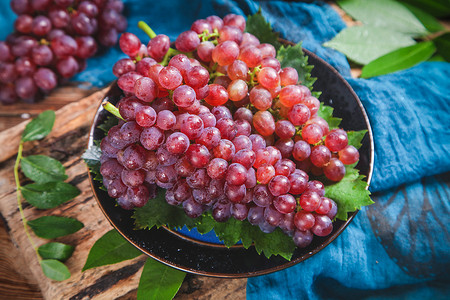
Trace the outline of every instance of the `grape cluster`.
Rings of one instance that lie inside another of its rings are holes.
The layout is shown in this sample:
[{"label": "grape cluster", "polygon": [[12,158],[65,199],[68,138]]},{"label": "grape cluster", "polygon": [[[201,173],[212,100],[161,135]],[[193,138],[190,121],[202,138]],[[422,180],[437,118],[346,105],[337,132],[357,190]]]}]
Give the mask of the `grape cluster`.
[{"label": "grape cluster", "polygon": [[72,77],[86,67],[86,60],[97,52],[98,43],[104,46],[112,46],[117,43],[119,33],[125,31],[128,23],[122,14],[123,4],[121,0],[12,0],[10,3],[13,10],[18,16],[14,24],[15,32],[9,35],[5,41],[0,41],[0,103],[11,104],[20,99],[27,102],[33,102],[56,87],[58,83]]},{"label": "grape cluster", "polygon": [[180,34],[175,42],[176,50],[171,48],[169,38],[164,35],[151,34],[152,39],[145,47],[133,33],[124,33],[119,40],[120,48],[131,57],[118,60],[112,69],[125,96],[117,104],[123,121],[111,128],[101,143],[102,157],[101,173],[110,196],[117,199],[118,204],[125,209],[144,206],[155,195],[157,186],[166,189],[165,199],[170,205],[181,206],[189,217],[195,218],[209,210],[216,221],[223,222],[232,217],[238,220],[246,220],[268,233],[279,227],[292,238],[297,246],[305,247],[311,243],[313,235],[324,236],[330,234],[333,228],[332,220],[337,215],[337,204],[332,200],[324,196],[324,183],[308,177],[324,175],[331,181],[340,181],[345,173],[344,164],[354,164],[359,158],[358,150],[349,145],[346,132],[341,129],[330,130],[326,121],[317,115],[320,103],[305,86],[299,84],[297,69],[289,67],[281,68],[273,45],[261,43],[253,34],[243,32],[247,21],[241,16],[230,14],[223,19],[213,16],[194,22],[190,30]]}]

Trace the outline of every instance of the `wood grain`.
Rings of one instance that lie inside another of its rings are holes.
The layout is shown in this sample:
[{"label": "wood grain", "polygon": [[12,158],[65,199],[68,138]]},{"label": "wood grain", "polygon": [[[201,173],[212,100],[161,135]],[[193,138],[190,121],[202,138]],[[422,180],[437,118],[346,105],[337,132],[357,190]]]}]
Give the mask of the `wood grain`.
[{"label": "wood grain", "polygon": [[[88,131],[96,110],[106,90],[102,90],[78,101],[69,104],[57,110],[54,130],[44,140],[26,143],[24,155],[46,154],[64,163],[69,182],[77,186],[82,193],[75,199],[54,209],[48,210],[38,210],[24,202],[25,217],[30,220],[46,215],[68,216],[76,218],[84,224],[84,228],[72,235],[56,239],[56,241],[77,246],[74,254],[66,263],[72,274],[71,278],[63,282],[55,282],[48,279],[43,275],[35,253],[25,234],[17,206],[13,170],[14,160],[21,133],[27,122],[21,123],[0,133],[0,145],[14,144],[3,148],[0,154],[0,212],[5,224],[1,229],[0,241],[8,246],[0,248],[0,273],[4,274],[0,279],[0,298],[11,299],[89,299],[134,299],[140,276],[146,257],[143,255],[135,259],[117,264],[93,269],[81,273],[81,269],[94,242],[112,227],[100,210],[93,196],[88,179],[86,166],[80,157],[87,145]],[[246,279],[229,280],[189,275],[183,284],[176,299],[245,299]],[[39,246],[48,242],[33,235],[34,242]],[[26,178],[21,178],[21,182],[26,182]]]}]

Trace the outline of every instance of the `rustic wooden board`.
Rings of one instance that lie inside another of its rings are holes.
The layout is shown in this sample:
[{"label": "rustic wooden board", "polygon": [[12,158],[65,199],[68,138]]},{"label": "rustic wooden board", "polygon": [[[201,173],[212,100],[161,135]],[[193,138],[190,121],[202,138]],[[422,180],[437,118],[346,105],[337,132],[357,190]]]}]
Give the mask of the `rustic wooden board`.
[{"label": "rustic wooden board", "polygon": [[[55,240],[76,246],[74,254],[66,263],[72,274],[71,278],[62,282],[51,281],[43,275],[36,256],[24,231],[17,206],[13,171],[14,159],[21,134],[27,122],[21,123],[0,133],[0,193],[0,212],[12,243],[1,249],[9,251],[7,258],[15,264],[9,266],[20,273],[33,287],[38,287],[44,299],[135,299],[139,279],[146,257],[143,255],[137,258],[117,264],[89,270],[81,273],[89,251],[96,240],[112,228],[97,205],[88,182],[87,168],[80,157],[87,145],[89,127],[98,106],[106,90],[102,90],[76,102],[71,103],[57,110],[54,129],[48,137],[41,141],[27,143],[23,155],[38,154],[49,155],[61,161],[66,168],[69,182],[77,186],[82,192],[77,198],[57,208],[45,211],[36,209],[24,202],[24,209],[26,217],[31,220],[44,215],[53,215],[73,217],[84,223],[84,228],[76,233]],[[228,280],[188,275],[176,299],[244,299],[246,279]],[[29,294],[19,297],[21,291],[12,291],[5,297],[18,299],[35,298]],[[33,239],[38,246],[48,242],[33,235]],[[21,177],[23,183],[28,179]]]}]

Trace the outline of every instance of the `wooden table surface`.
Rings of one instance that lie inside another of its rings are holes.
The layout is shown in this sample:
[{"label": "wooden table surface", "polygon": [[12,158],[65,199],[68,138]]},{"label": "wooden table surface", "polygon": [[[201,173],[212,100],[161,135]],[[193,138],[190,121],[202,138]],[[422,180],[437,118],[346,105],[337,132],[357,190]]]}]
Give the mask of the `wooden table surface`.
[{"label": "wooden table surface", "polygon": [[[13,243],[8,233],[10,229],[0,220],[0,299],[44,299],[35,278],[31,273],[23,257],[18,245]],[[31,104],[19,103],[9,106],[2,106],[0,117],[0,132],[12,127],[22,122],[27,119],[35,117],[41,112],[48,109],[57,110],[73,102],[76,102],[99,90],[98,88],[80,88],[77,83],[71,83],[55,90],[43,101],[36,104]],[[235,280],[213,278],[191,275],[187,275],[185,280],[180,290],[175,299],[245,299],[246,279],[233,279]],[[117,298],[120,299],[135,299],[137,284],[129,293]],[[6,163],[0,163],[0,171],[4,168]],[[102,299],[101,293],[95,299]],[[0,218],[4,219],[1,213]]]}]

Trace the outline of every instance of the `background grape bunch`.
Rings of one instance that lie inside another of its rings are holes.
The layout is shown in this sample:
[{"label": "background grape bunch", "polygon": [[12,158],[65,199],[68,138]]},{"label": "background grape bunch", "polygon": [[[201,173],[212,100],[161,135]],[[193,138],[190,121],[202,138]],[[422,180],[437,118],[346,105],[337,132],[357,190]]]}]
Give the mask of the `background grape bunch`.
[{"label": "background grape bunch", "polygon": [[5,41],[0,41],[0,102],[4,104],[11,104],[20,99],[27,102],[33,102],[41,96],[49,92],[62,82],[82,71],[86,66],[86,60],[97,52],[99,45],[109,47],[116,44],[119,33],[125,31],[127,24],[126,18],[122,15],[123,5],[122,0],[93,0],[89,1],[71,0],[11,0],[11,7],[18,16],[14,24],[15,32],[9,35]]},{"label": "background grape bunch", "polygon": [[145,46],[133,33],[124,33],[119,41],[122,51],[130,57],[117,61],[112,70],[118,78],[117,83],[125,95],[118,103],[118,110],[123,120],[110,129],[100,145],[102,153],[100,171],[109,194],[124,210],[143,206],[156,195],[157,187],[166,189],[165,198],[170,205],[182,206],[188,217],[197,218],[208,210],[216,221],[223,222],[232,217],[238,220],[246,220],[268,233],[279,227],[292,238],[298,247],[307,247],[315,235],[326,236],[334,229],[332,222],[337,212],[337,204],[325,196],[324,184],[315,178],[323,177],[332,182],[340,181],[345,176],[345,164],[355,164],[359,158],[358,149],[348,144],[347,133],[341,129],[330,130],[326,121],[317,115],[320,103],[306,86],[299,84],[299,76],[294,68],[287,67],[282,69],[272,45],[259,42],[255,36],[244,31],[246,24],[244,17],[230,13],[222,19],[216,16],[195,21],[189,30],[180,34],[174,43],[177,50],[170,48],[170,39],[164,34],[157,35],[147,26],[142,26],[152,39]]}]

